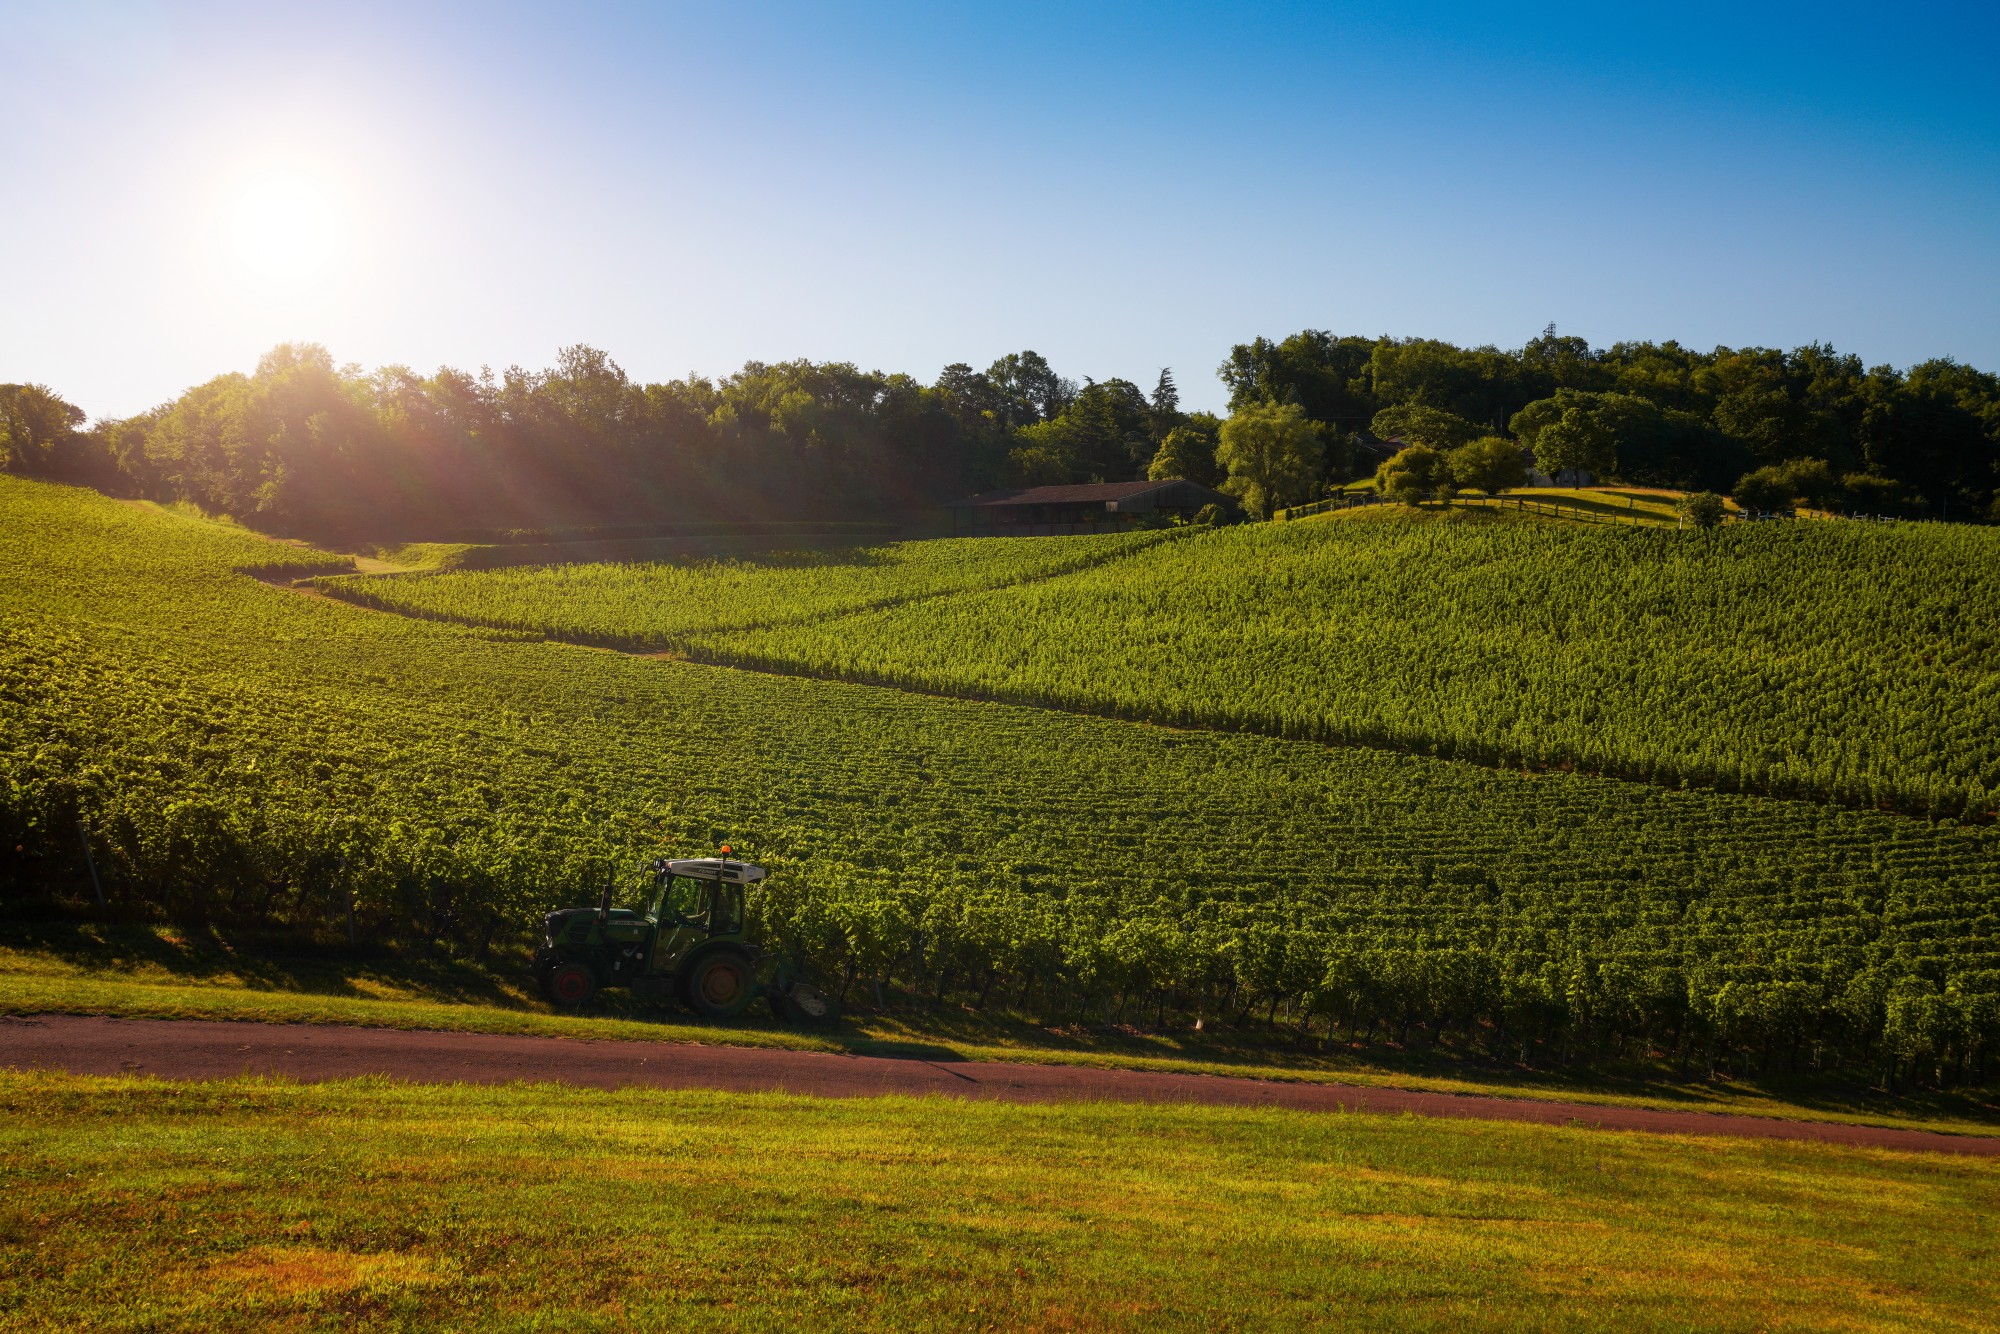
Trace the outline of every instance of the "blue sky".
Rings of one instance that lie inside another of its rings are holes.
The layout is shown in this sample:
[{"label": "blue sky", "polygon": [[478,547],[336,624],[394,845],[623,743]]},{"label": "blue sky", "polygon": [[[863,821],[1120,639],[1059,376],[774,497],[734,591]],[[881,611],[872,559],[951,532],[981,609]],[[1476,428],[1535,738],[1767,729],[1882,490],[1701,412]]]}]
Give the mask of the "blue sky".
[{"label": "blue sky", "polygon": [[803,355],[919,374],[1032,346],[1070,375],[1151,380],[1171,365],[1191,406],[1222,405],[1214,369],[1234,342],[1311,327],[1515,346],[1550,322],[1601,345],[1623,339],[1792,346],[1817,339],[1898,366],[1944,354],[2000,370],[2000,18],[1990,6],[1623,6],[1007,5],[25,4],[0,0],[0,148],[16,190],[0,217],[0,380],[45,382],[98,416],[129,414],[295,338],[364,364],[546,366],[560,345],[590,341],[648,381]]}]

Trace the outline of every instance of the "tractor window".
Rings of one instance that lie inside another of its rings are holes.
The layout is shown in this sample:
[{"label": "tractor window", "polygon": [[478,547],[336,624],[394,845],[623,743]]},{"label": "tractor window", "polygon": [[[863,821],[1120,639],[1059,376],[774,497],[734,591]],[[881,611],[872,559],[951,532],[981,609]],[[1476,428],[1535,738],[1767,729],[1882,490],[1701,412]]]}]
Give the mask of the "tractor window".
[{"label": "tractor window", "polygon": [[669,920],[698,925],[707,925],[709,903],[708,886],[703,882],[688,878],[676,876],[671,881],[667,897],[666,916]]},{"label": "tractor window", "polygon": [[718,884],[715,889],[715,907],[710,926],[710,935],[739,933],[742,929],[743,907],[743,892],[740,887]]}]

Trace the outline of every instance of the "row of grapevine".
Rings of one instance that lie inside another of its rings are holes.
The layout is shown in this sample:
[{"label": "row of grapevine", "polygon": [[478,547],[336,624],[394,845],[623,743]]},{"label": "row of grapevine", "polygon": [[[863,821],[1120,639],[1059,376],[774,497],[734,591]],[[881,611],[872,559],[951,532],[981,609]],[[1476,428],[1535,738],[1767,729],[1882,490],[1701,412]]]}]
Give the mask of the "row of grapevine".
[{"label": "row of grapevine", "polygon": [[1443,523],[1372,514],[1219,531],[1060,578],[863,613],[693,639],[691,653],[704,660],[1160,722],[1538,768],[1562,767],[1656,783],[1822,800],[1922,814],[1991,817],[2000,800],[2000,530],[1939,525],[1767,524],[1703,533],[1513,522]]},{"label": "row of grapevine", "polygon": [[683,649],[691,636],[827,618],[944,594],[992,588],[1089,568],[1176,536],[1173,530],[1144,530],[1077,537],[939,539],[866,547],[784,550],[686,563],[572,564],[404,575],[345,575],[317,579],[320,590],[358,604],[428,618],[467,622],[568,640],[647,650]]},{"label": "row of grapevine", "polygon": [[139,910],[316,929],[395,937],[516,935],[550,904],[583,899],[662,852],[697,853],[726,837],[775,871],[753,905],[762,931],[859,996],[879,980],[925,994],[1088,1018],[1272,1017],[1359,1039],[1443,1037],[1517,1054],[1587,1058],[1643,1043],[1721,1059],[1919,1062],[1975,1072],[2000,1038],[2000,831],[1805,803],[1487,768],[1377,750],[1336,750],[1249,734],[1178,732],[1096,718],[610,654],[367,612],[267,586],[232,572],[274,550],[252,539],[45,485],[0,479],[0,705],[0,889],[85,888],[75,826],[81,819],[113,902]]}]

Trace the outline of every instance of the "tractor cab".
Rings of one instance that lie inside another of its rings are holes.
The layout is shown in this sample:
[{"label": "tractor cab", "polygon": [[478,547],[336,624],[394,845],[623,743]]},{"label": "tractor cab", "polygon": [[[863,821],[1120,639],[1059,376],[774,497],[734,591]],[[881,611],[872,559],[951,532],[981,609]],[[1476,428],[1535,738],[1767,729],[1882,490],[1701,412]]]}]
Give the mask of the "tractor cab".
[{"label": "tractor cab", "polygon": [[743,922],[743,886],[765,879],[765,868],[748,863],[720,858],[684,859],[655,863],[656,889],[646,921],[664,929],[697,931],[704,937],[740,934]]}]

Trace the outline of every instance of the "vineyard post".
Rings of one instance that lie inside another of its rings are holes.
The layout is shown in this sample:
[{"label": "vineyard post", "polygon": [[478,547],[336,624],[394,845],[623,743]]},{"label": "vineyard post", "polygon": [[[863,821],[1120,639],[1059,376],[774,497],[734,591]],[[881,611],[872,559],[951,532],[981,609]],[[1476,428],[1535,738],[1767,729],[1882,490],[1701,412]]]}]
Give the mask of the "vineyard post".
[{"label": "vineyard post", "polygon": [[79,816],[76,826],[86,865],[91,881],[97,905],[102,910],[108,907],[92,852],[86,827],[83,819]]},{"label": "vineyard post", "polygon": [[352,948],[356,942],[356,929],[354,895],[352,882],[347,873],[347,860],[343,858],[340,867],[340,879],[344,898],[346,932],[348,945]]}]

